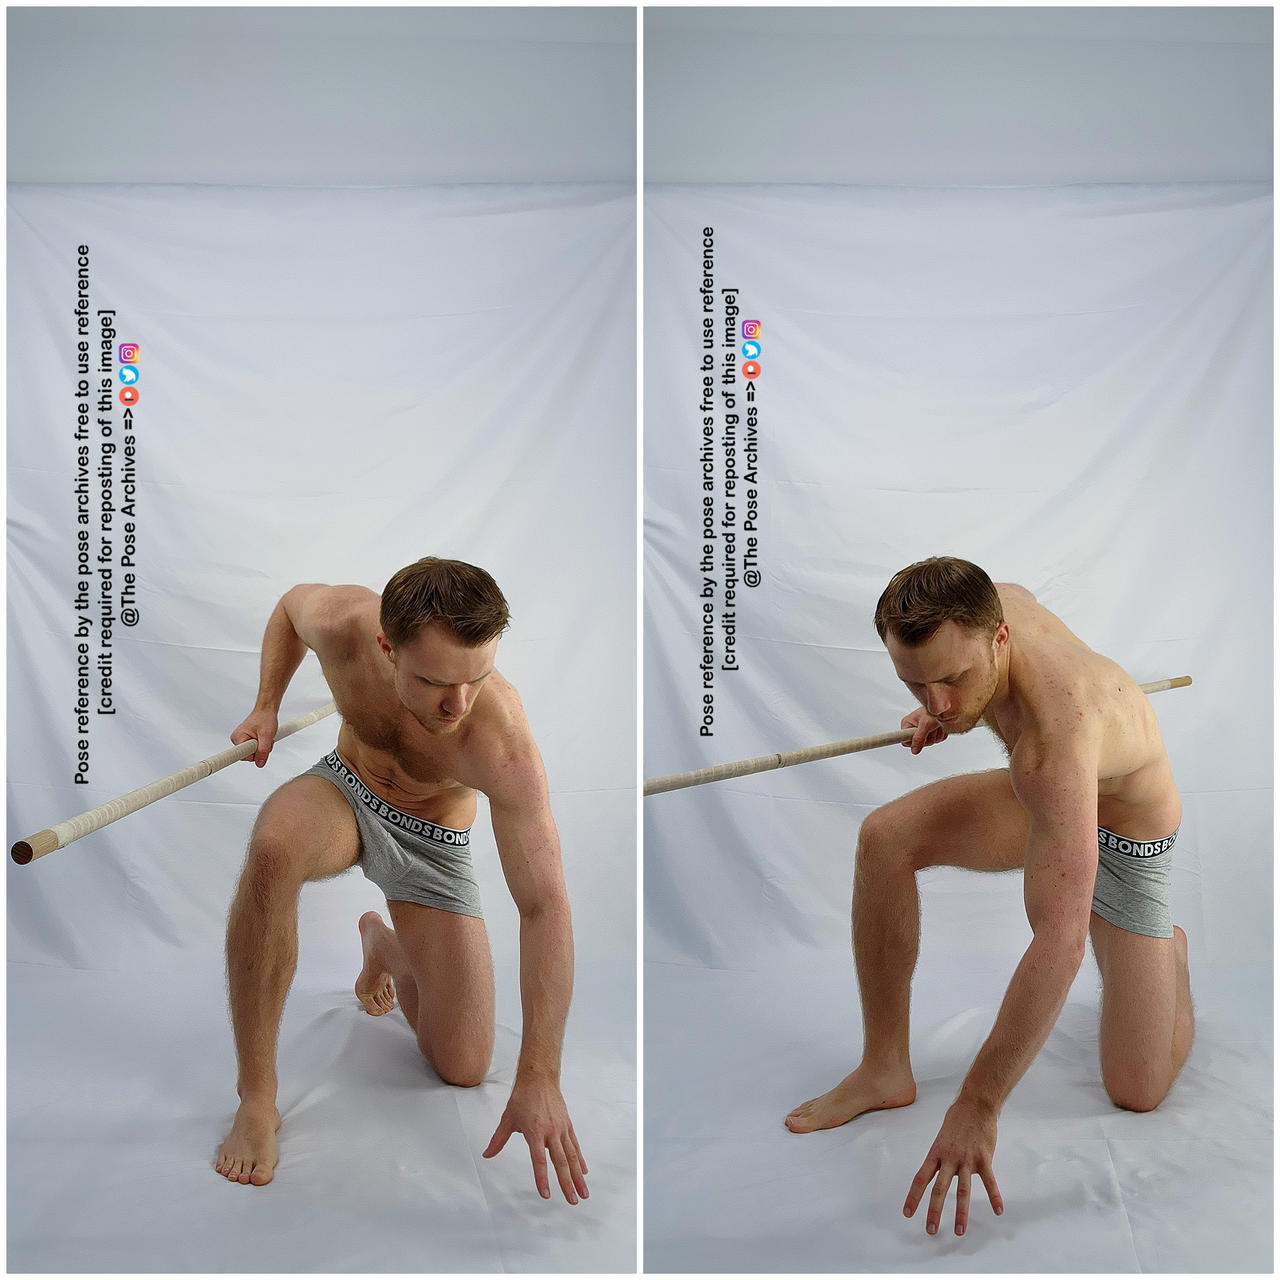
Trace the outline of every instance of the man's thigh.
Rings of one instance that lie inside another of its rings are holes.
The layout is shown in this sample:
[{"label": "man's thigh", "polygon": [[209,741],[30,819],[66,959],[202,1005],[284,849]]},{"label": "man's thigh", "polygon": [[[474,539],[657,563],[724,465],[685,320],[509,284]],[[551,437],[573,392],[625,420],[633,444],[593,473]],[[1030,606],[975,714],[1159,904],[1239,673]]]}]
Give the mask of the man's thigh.
[{"label": "man's thigh", "polygon": [[1100,1032],[1100,1050],[1103,1079],[1113,1096],[1117,1087],[1154,1086],[1161,1093],[1167,1087],[1177,1005],[1177,966],[1174,939],[1151,937],[1123,930],[1094,912],[1090,919],[1090,936],[1103,984]]},{"label": "man's thigh", "polygon": [[387,901],[395,931],[418,988],[418,1038],[434,1062],[463,1046],[492,1045],[494,1022],[494,985],[491,955],[483,919],[405,901]]},{"label": "man's thigh", "polygon": [[250,860],[257,859],[301,882],[335,876],[355,865],[360,857],[360,839],[355,817],[347,801],[334,785],[319,777],[304,775],[290,780],[274,792],[263,805],[256,820],[250,842]]},{"label": "man's thigh", "polygon": [[954,866],[979,871],[1011,871],[1024,867],[1028,824],[1025,811],[1013,792],[1007,768],[947,778],[918,788],[875,811],[864,823],[864,833],[885,843],[901,845],[917,869],[929,866]]}]

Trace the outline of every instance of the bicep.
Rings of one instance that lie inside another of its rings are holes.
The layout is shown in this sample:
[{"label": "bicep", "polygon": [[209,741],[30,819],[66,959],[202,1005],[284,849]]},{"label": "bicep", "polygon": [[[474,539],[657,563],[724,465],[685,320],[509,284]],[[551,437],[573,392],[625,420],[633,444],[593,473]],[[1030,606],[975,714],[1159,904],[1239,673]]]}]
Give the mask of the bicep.
[{"label": "bicep", "polygon": [[554,821],[541,762],[535,750],[532,755],[508,764],[502,783],[489,795],[492,825],[504,875],[514,901],[522,914],[563,901],[565,897],[558,833]]},{"label": "bicep", "polygon": [[1086,757],[1045,758],[1028,768],[1011,770],[1016,792],[1029,817],[1024,882],[1024,898],[1029,922],[1038,937],[1058,938],[1082,945],[1087,933],[1097,866],[1097,789],[1096,768],[1090,768]]}]

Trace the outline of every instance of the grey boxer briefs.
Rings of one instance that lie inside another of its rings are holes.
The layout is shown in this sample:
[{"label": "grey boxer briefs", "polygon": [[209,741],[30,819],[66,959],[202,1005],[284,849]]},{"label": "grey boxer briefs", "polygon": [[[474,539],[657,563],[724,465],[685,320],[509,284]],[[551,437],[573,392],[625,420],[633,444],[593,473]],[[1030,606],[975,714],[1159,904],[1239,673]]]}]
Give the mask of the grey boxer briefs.
[{"label": "grey boxer briefs", "polygon": [[482,917],[479,891],[473,874],[469,851],[469,830],[450,829],[401,811],[373,793],[334,751],[299,776],[319,776],[332,782],[346,798],[355,815],[361,843],[360,865],[366,877],[383,892],[388,901],[405,901],[474,917]]},{"label": "grey boxer briefs", "polygon": [[1109,922],[1124,930],[1152,937],[1169,938],[1173,936],[1170,902],[1170,883],[1172,851],[1178,832],[1156,841],[1132,840],[1100,827],[1098,831],[1099,864],[1095,883],[1092,909]]}]

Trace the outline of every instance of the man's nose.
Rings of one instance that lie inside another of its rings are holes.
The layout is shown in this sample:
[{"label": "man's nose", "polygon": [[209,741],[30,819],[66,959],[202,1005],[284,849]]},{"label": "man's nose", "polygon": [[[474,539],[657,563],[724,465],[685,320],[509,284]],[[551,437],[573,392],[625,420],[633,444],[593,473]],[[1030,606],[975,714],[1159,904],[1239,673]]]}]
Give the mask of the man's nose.
[{"label": "man's nose", "polygon": [[950,712],[950,700],[944,687],[926,686],[926,708],[930,715],[938,720]]}]

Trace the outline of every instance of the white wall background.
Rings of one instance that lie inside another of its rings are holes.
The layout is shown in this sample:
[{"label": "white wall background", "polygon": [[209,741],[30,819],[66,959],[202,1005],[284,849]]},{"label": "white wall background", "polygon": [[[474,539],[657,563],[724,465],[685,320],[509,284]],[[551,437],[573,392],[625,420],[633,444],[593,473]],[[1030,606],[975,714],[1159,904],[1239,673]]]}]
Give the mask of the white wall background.
[{"label": "white wall background", "polygon": [[635,169],[635,15],[627,8],[436,8],[374,7],[11,8],[8,12],[8,175],[11,182],[189,182],[246,185],[382,185],[461,182],[633,181]]},{"label": "white wall background", "polygon": [[1271,7],[837,7],[648,8],[645,13],[645,177],[648,182],[771,182],[917,186],[1270,180],[1272,156]]},{"label": "white wall background", "polygon": [[[8,725],[8,824],[11,840],[219,749],[254,700],[262,628],[280,594],[298,580],[382,584],[396,568],[428,552],[469,559],[493,571],[514,612],[499,664],[520,690],[547,767],[575,919],[579,977],[565,1045],[564,1090],[594,1176],[592,1200],[556,1215],[537,1197],[519,1140],[493,1163],[478,1160],[506,1100],[520,1038],[516,920],[482,804],[472,848],[494,949],[499,1037],[490,1082],[464,1097],[434,1080],[400,1015],[373,1021],[354,1006],[358,914],[382,901],[358,871],[303,892],[298,973],[281,1033],[282,1167],[253,1205],[209,1168],[233,1115],[235,1068],[222,988],[223,923],[255,811],[269,792],[330,749],[338,726],[329,720],[280,745],[265,771],[238,766],[27,868],[10,867],[10,1029],[25,1049],[10,1071],[9,1154],[31,1174],[10,1188],[9,1266],[20,1270],[626,1270],[634,1265],[635,258],[633,14],[598,10],[18,10],[10,14]],[[138,467],[140,623],[116,634],[115,717],[94,720],[91,786],[72,785],[75,258],[89,244],[92,306],[117,310],[117,341],[139,342]],[[317,663],[309,657],[286,697],[282,719],[327,700]],[[110,109],[100,102],[105,68],[115,68]],[[68,1197],[79,1205],[75,1232],[62,1221]],[[120,1132],[149,1134],[119,1152]]]},{"label": "white wall background", "polygon": [[[894,728],[909,705],[870,622],[876,599],[894,570],[932,553],[960,554],[1032,589],[1087,641],[1144,680],[1189,672],[1197,683],[1155,702],[1186,804],[1173,881],[1174,917],[1188,930],[1200,1032],[1172,1096],[1152,1117],[1115,1113],[1097,1080],[1097,968],[1088,959],[1053,1034],[1002,1113],[996,1169],[1008,1208],[998,1221],[982,1203],[964,1240],[930,1237],[899,1213],[907,1188],[984,1038],[1028,937],[1019,877],[922,874],[923,947],[911,1011],[918,1105],[800,1139],[780,1124],[791,1107],[831,1087],[860,1060],[858,1004],[847,934],[857,825],[874,806],[937,777],[1004,764],[992,740],[979,732],[915,758],[897,748],[654,797],[646,801],[646,1266],[653,1270],[1024,1271],[1051,1257],[1066,1270],[1267,1269],[1271,1256],[1272,733],[1269,713],[1238,723],[1231,708],[1270,706],[1272,690],[1272,376],[1271,15],[1268,10],[652,9],[646,12],[645,409],[645,776]],[[742,317],[761,320],[762,585],[739,595],[739,674],[718,673],[716,737],[699,738],[700,299],[702,228],[714,227],[716,286],[737,286]]]}]

